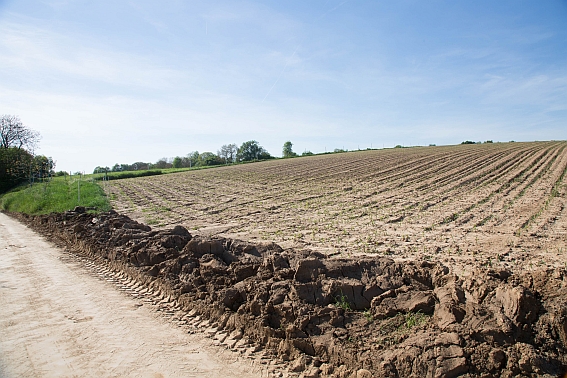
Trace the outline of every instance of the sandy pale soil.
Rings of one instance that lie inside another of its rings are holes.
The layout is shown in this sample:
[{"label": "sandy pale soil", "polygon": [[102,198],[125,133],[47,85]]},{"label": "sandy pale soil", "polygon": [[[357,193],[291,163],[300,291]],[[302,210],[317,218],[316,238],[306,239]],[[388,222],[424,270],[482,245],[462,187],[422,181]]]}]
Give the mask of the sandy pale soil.
[{"label": "sandy pale soil", "polygon": [[0,215],[0,377],[224,377],[228,376],[257,377],[262,375],[261,370],[230,352],[214,347],[210,340],[199,334],[189,334],[181,328],[167,321],[149,306],[118,291],[115,286],[94,276],[74,258],[63,251],[50,245],[35,233],[5,215]]}]

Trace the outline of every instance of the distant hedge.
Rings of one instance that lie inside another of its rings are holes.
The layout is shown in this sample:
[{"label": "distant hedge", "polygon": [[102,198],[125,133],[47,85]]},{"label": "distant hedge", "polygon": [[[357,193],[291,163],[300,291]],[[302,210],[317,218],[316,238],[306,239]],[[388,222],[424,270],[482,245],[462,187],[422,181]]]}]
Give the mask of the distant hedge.
[{"label": "distant hedge", "polygon": [[159,175],[163,174],[162,170],[145,170],[143,171],[136,171],[114,172],[109,172],[105,177],[104,173],[94,177],[95,180],[102,181],[103,179],[114,180],[132,178]]}]

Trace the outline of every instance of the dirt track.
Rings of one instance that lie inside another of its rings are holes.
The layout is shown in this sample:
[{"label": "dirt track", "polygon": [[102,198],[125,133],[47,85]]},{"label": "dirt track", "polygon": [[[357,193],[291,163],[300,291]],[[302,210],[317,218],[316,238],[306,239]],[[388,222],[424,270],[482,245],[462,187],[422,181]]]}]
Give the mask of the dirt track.
[{"label": "dirt track", "polygon": [[118,281],[108,273],[95,267],[90,271],[85,268],[85,264],[73,256],[51,245],[29,229],[0,212],[0,377],[84,377],[88,376],[123,377],[223,377],[229,376],[261,377],[261,369],[244,361],[233,353],[214,347],[211,341],[200,334],[188,334],[185,326],[177,326],[154,310],[158,307],[118,291],[115,283],[103,281],[97,275],[111,281]]}]

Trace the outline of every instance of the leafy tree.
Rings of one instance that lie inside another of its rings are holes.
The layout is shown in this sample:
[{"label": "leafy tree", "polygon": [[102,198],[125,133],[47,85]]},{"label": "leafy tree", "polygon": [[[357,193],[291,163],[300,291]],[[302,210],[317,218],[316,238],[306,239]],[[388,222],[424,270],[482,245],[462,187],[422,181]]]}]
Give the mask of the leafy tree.
[{"label": "leafy tree", "polygon": [[302,154],[302,156],[310,156],[314,155],[314,153],[310,151],[304,151]]},{"label": "leafy tree", "polygon": [[172,164],[173,168],[182,168],[183,165],[182,164],[183,162],[181,157],[177,156],[173,159],[173,160]]},{"label": "leafy tree", "polygon": [[34,156],[33,162],[32,171],[36,178],[43,179],[52,176],[54,167],[55,167],[55,163],[51,157],[47,157],[42,155]]},{"label": "leafy tree", "polygon": [[209,166],[222,164],[223,162],[220,157],[215,154],[211,152],[205,152],[199,155],[199,166]]},{"label": "leafy tree", "polygon": [[47,157],[42,155],[34,156],[26,150],[14,147],[8,148],[0,148],[0,192],[8,190],[28,180],[31,183],[38,180],[43,180],[52,177],[54,174],[55,163],[51,157]]},{"label": "leafy tree", "polygon": [[184,166],[191,167],[198,166],[199,164],[199,157],[200,155],[198,151],[193,151],[188,154],[186,158],[187,159],[185,164],[187,164]]},{"label": "leafy tree", "polygon": [[26,151],[26,150],[14,147],[7,148],[0,148],[0,192],[6,191],[26,181],[30,176],[31,178],[33,163],[33,155]]},{"label": "leafy tree", "polygon": [[26,127],[17,116],[7,115],[3,115],[0,119],[0,148],[7,148],[14,147],[21,150],[23,148],[29,151],[33,151],[37,144],[40,138],[39,133]]},{"label": "leafy tree", "polygon": [[224,160],[225,164],[232,163],[234,163],[238,152],[238,148],[236,144],[230,144],[226,145],[223,145],[217,153],[217,154],[220,158]]},{"label": "leafy tree", "polygon": [[268,159],[272,158],[270,154],[254,140],[252,140],[243,143],[238,150],[237,157],[237,161],[248,161]]},{"label": "leafy tree", "polygon": [[292,147],[293,145],[291,141],[286,141],[283,146],[282,154],[284,158],[296,157],[297,155],[294,151],[293,153]]},{"label": "leafy tree", "polygon": [[39,133],[24,126],[18,117],[9,115],[3,115],[0,119],[0,192],[6,191],[24,182],[28,179],[32,182],[36,178],[50,177],[53,173],[55,162],[50,158],[43,156],[34,156],[33,151],[39,140]]},{"label": "leafy tree", "polygon": [[101,173],[109,172],[112,170],[108,167],[97,166],[94,170],[93,172],[94,174]]}]

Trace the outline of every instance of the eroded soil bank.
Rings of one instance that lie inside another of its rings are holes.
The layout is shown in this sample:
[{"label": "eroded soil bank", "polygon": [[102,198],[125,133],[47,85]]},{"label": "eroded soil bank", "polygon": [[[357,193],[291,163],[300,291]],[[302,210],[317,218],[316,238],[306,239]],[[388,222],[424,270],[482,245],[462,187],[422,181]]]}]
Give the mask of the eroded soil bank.
[{"label": "eroded soil bank", "polygon": [[526,272],[515,272],[478,267],[471,276],[458,277],[447,267],[431,261],[397,262],[388,258],[335,259],[307,250],[284,249],[274,244],[255,245],[237,240],[194,237],[183,227],[157,231],[113,211],[94,216],[76,208],[76,212],[19,218],[55,242],[96,259],[105,259],[111,266],[160,291],[188,311],[196,312],[209,319],[218,329],[231,332],[223,344],[250,342],[289,363],[289,375],[348,377],[421,377],[560,376],[567,366],[567,270],[560,268]]}]

